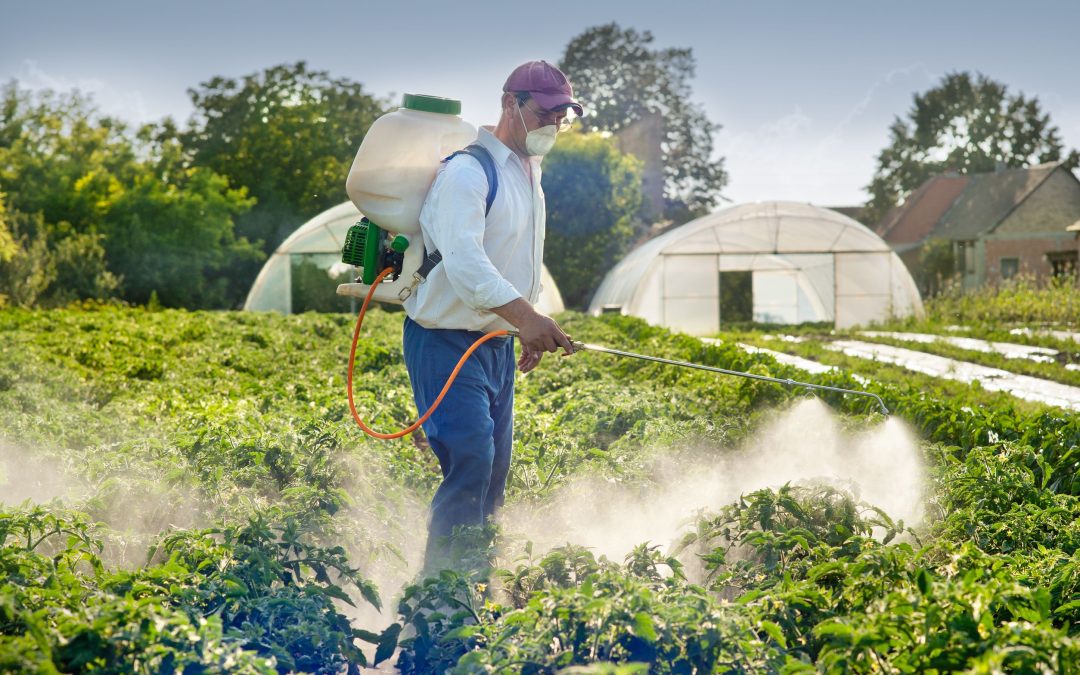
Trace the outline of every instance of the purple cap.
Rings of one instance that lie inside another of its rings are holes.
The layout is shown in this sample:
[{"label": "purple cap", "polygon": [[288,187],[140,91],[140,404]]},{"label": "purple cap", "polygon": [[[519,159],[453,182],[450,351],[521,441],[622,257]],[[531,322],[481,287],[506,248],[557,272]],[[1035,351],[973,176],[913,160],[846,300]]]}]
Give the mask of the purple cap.
[{"label": "purple cap", "polygon": [[564,73],[556,67],[544,61],[529,61],[515,68],[505,82],[503,92],[528,92],[544,109],[553,111],[566,107],[572,107],[579,117],[583,114],[583,107],[573,99],[573,90]]}]

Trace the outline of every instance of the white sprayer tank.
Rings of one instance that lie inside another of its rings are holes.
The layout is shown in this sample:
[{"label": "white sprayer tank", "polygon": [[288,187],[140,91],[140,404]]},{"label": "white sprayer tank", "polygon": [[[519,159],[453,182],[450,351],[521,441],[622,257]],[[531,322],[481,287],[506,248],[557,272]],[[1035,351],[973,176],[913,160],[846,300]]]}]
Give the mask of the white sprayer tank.
[{"label": "white sprayer tank", "polygon": [[348,175],[346,186],[350,199],[367,218],[383,229],[397,234],[416,235],[420,234],[419,215],[424,201],[442,159],[472,142],[477,137],[477,129],[460,118],[460,101],[436,97],[405,94],[402,107],[377,119],[364,137]]}]

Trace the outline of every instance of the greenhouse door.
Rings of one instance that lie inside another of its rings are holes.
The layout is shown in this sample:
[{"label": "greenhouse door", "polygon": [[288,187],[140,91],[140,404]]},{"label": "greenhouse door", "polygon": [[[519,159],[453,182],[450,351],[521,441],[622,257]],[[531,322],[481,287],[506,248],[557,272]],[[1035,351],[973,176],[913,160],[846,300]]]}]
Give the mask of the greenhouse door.
[{"label": "greenhouse door", "polygon": [[720,321],[725,324],[753,322],[753,272],[748,271],[719,271],[719,284],[720,296],[719,301]]}]

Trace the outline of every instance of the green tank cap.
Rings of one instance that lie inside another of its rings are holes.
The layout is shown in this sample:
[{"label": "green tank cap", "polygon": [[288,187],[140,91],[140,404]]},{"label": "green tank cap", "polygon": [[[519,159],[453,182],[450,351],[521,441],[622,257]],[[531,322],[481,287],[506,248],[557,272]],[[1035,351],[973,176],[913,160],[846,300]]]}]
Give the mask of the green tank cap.
[{"label": "green tank cap", "polygon": [[409,247],[409,239],[403,235],[396,235],[392,241],[390,246],[393,251],[400,253],[404,253]]},{"label": "green tank cap", "polygon": [[457,100],[432,96],[410,94],[406,93],[403,97],[402,107],[412,110],[453,115],[460,115],[461,111],[461,102]]}]

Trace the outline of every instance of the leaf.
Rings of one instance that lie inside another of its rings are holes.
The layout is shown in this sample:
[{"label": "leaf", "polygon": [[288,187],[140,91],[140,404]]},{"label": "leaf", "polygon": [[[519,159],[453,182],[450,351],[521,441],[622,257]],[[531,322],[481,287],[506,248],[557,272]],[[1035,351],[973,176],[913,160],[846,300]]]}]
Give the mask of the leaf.
[{"label": "leaf", "polygon": [[357,583],[362,596],[366,601],[377,609],[381,611],[381,599],[377,588],[374,583],[365,580]]},{"label": "leaf", "polygon": [[924,596],[928,596],[932,587],[932,579],[930,573],[924,568],[920,568],[916,576],[916,584],[920,592]]},{"label": "leaf", "polygon": [[429,619],[422,614],[417,614],[412,619],[412,623],[416,630],[417,635],[425,640],[429,639],[430,635]]},{"label": "leaf", "polygon": [[1080,609],[1080,600],[1074,600],[1059,606],[1054,610],[1054,614],[1065,614],[1070,612],[1074,610]]},{"label": "leaf", "polygon": [[640,612],[634,615],[634,625],[633,630],[634,634],[650,642],[656,642],[657,636],[651,615],[645,612]]},{"label": "leaf", "polygon": [[462,625],[450,631],[444,635],[444,639],[449,640],[465,640],[475,635],[481,631],[480,627],[473,625]]},{"label": "leaf", "polygon": [[356,607],[355,603],[352,600],[341,588],[335,585],[331,585],[324,587],[319,587],[319,590],[325,595],[345,602],[351,606]]},{"label": "leaf", "polygon": [[762,597],[766,595],[764,591],[758,589],[754,589],[736,598],[735,603],[742,605],[747,605],[752,603]]},{"label": "leaf", "polygon": [[354,638],[359,639],[372,644],[377,644],[381,641],[381,637],[379,634],[366,630],[353,628],[352,633]]},{"label": "leaf", "polygon": [[828,638],[836,638],[845,643],[849,643],[854,635],[854,630],[848,625],[835,621],[826,621],[814,627],[813,632],[816,636]]},{"label": "leaf", "polygon": [[761,624],[762,629],[778,644],[783,648],[787,650],[787,643],[782,628],[777,624],[771,621],[763,620]]},{"label": "leaf", "polygon": [[401,624],[394,623],[384,630],[380,637],[373,662],[373,666],[378,666],[378,664],[392,656],[397,648],[398,639],[402,629]]},{"label": "leaf", "polygon": [[843,563],[836,561],[832,561],[814,566],[808,573],[808,578],[812,581],[817,582],[823,577],[834,575],[841,576],[844,572],[844,567]]}]

